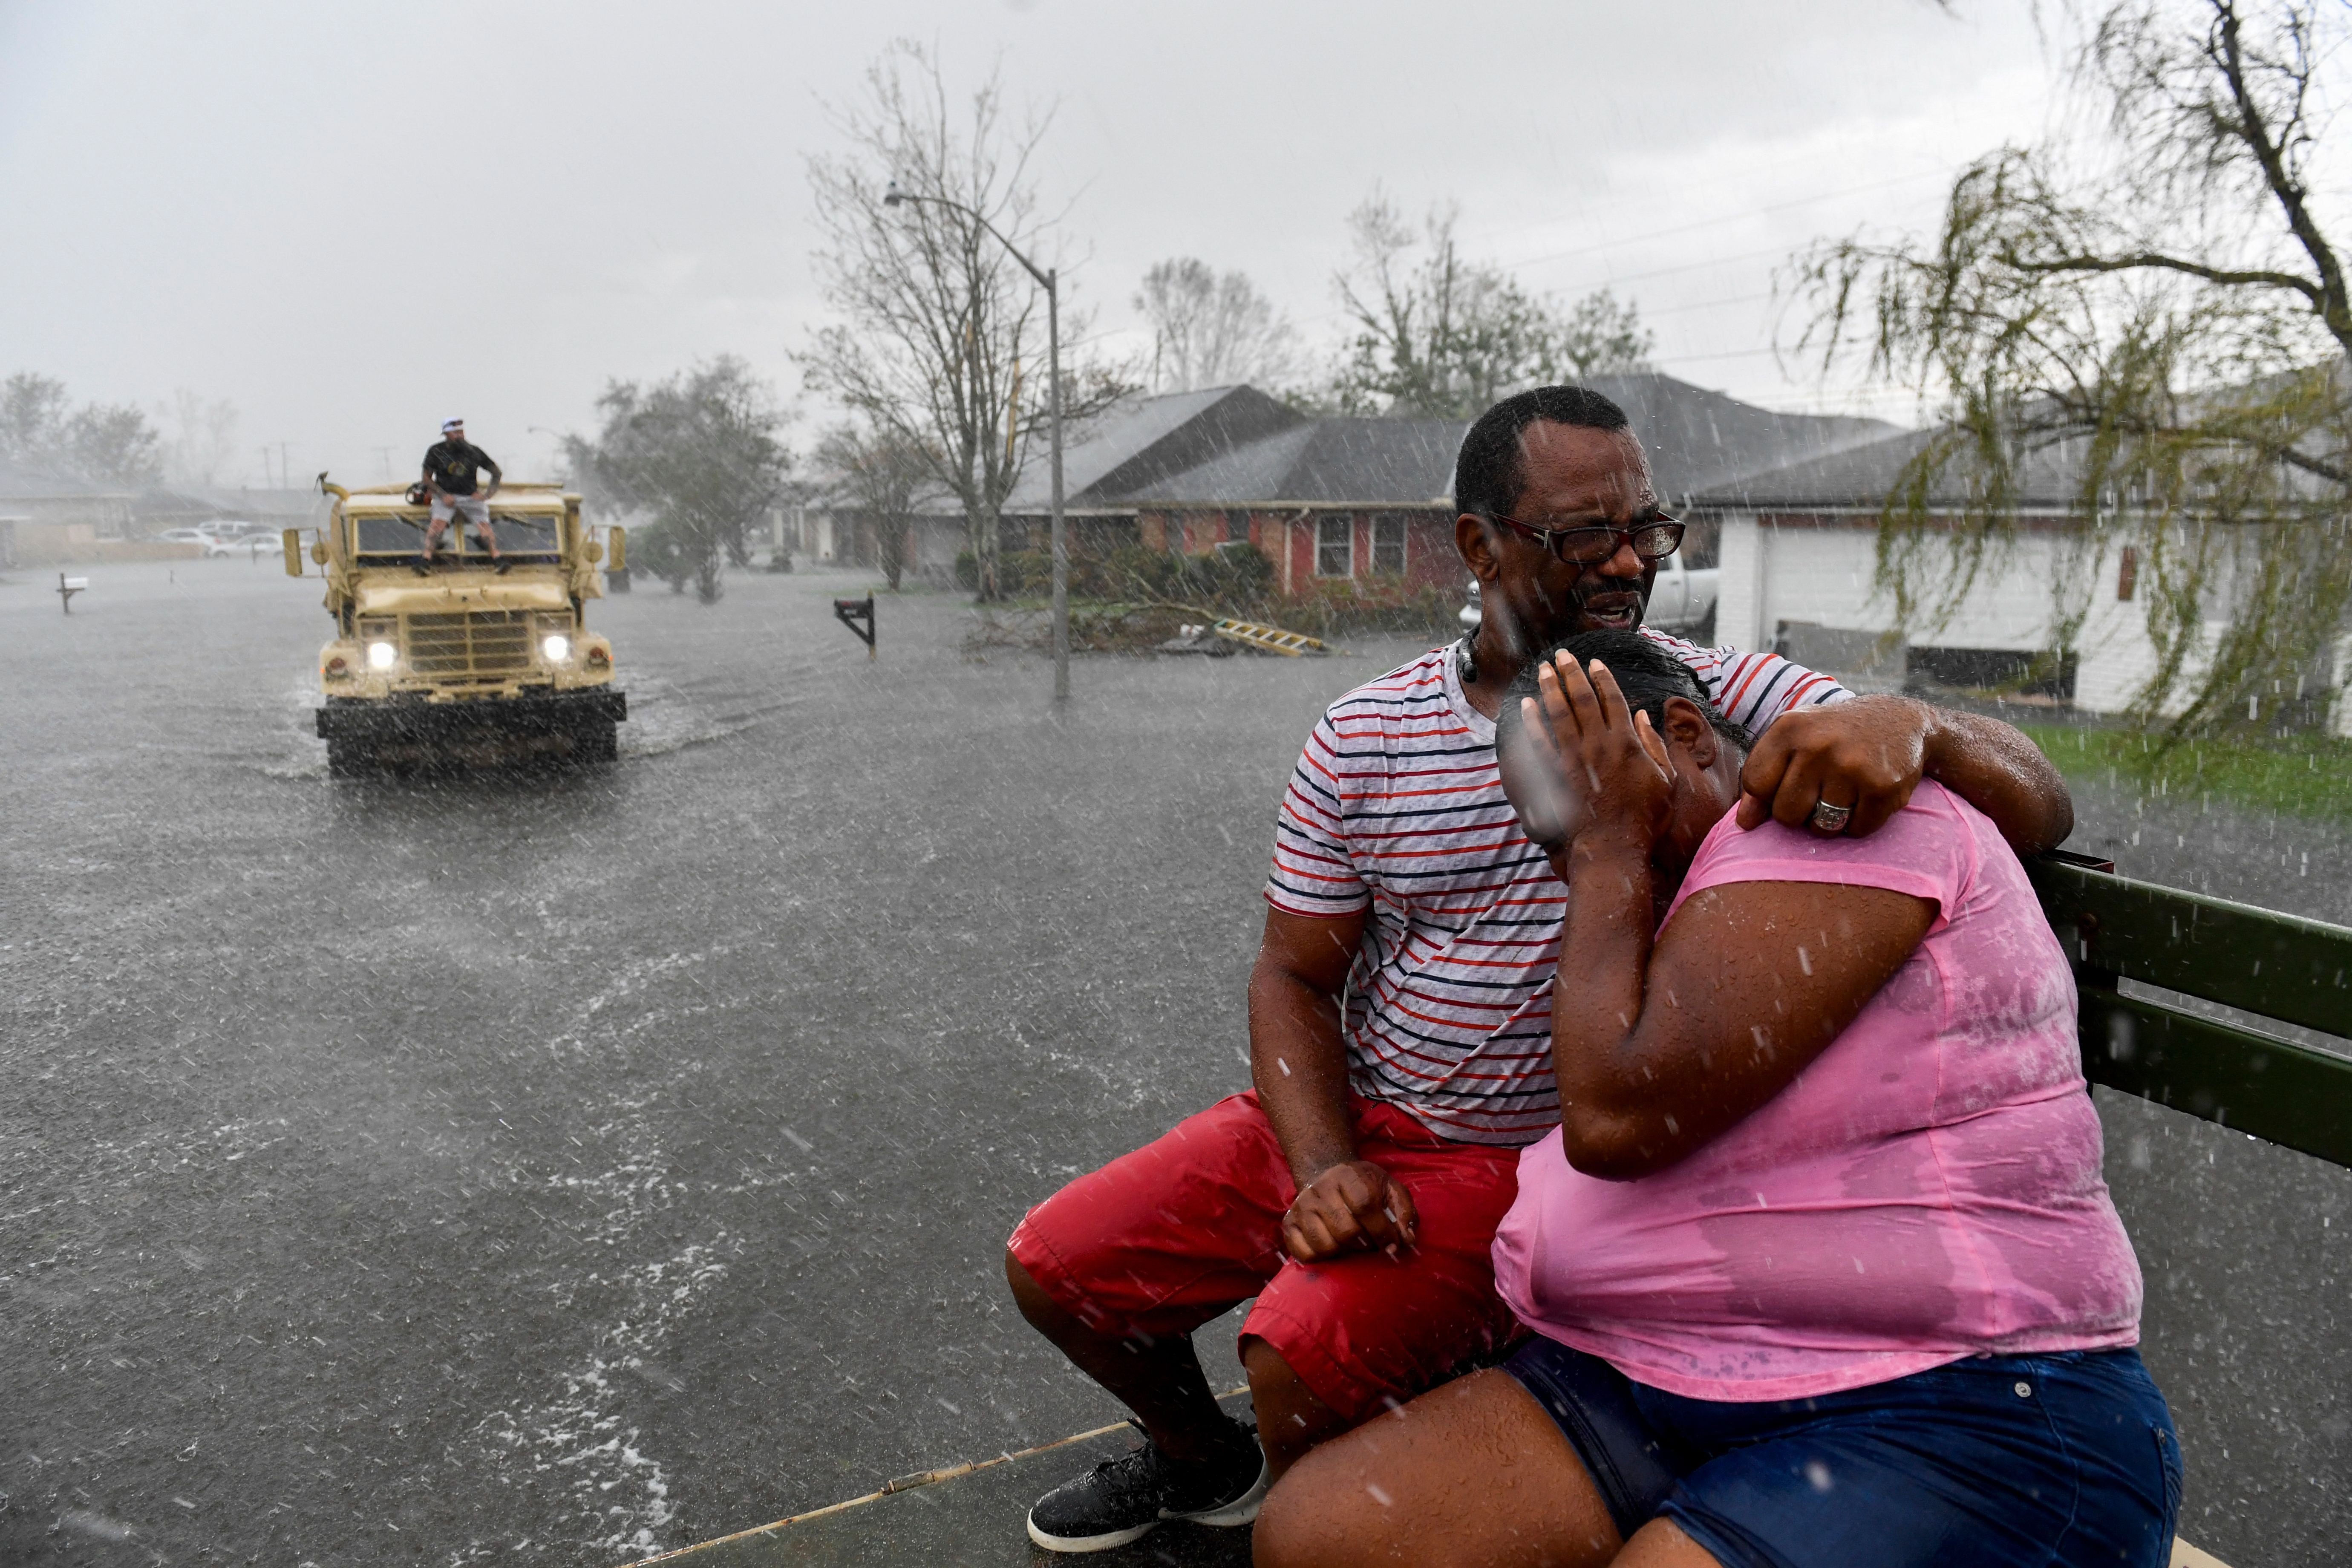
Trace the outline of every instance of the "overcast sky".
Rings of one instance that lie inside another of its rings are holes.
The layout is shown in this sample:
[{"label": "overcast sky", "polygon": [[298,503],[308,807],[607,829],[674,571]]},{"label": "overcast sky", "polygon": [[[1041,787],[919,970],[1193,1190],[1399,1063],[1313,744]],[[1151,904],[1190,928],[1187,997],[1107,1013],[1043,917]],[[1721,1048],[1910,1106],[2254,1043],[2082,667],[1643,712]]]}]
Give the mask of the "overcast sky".
[{"label": "overcast sky", "polygon": [[1816,235],[1930,226],[1951,171],[1997,143],[2036,136],[2049,113],[2050,65],[2026,5],[1979,0],[1956,18],[1923,0],[1733,0],[1664,4],[1190,1],[1150,7],[1047,0],[786,5],[730,0],[378,5],[0,0],[0,374],[25,368],[64,378],[77,397],[158,405],[181,386],[235,402],[245,480],[260,482],[263,444],[285,443],[293,474],[404,479],[451,413],[519,479],[548,470],[551,430],[585,429],[607,377],[656,378],[707,354],[735,352],[797,395],[792,352],[825,316],[812,283],[804,154],[839,145],[826,113],[894,37],[934,44],[952,83],[975,84],[999,66],[1013,100],[1058,108],[1036,172],[1079,290],[1107,335],[1134,331],[1133,289],[1151,262],[1183,254],[1250,274],[1321,348],[1338,332],[1329,278],[1345,255],[1345,216],[1378,184],[1409,207],[1457,199],[1468,247],[1566,299],[1610,282],[1642,306],[1668,372],[1771,406],[1906,414],[1783,373],[1773,353],[1773,268]]}]

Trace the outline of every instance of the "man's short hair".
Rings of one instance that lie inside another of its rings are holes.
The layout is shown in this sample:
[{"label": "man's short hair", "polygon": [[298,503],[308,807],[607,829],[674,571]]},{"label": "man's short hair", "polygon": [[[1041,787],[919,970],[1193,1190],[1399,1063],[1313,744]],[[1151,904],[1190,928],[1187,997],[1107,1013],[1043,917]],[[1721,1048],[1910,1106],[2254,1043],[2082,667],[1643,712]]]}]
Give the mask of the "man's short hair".
[{"label": "man's short hair", "polygon": [[1600,658],[1615,679],[1631,712],[1648,712],[1654,728],[1663,737],[1665,728],[1665,701],[1678,696],[1694,703],[1720,737],[1744,752],[1753,749],[1752,735],[1719,712],[1695,672],[1683,660],[1640,632],[1608,630],[1580,634],[1556,643],[1522,667],[1506,691],[1496,713],[1496,753],[1517,738],[1521,726],[1520,701],[1538,695],[1538,671],[1564,649],[1582,666]]},{"label": "man's short hair", "polygon": [[1473,423],[1459,449],[1454,480],[1457,510],[1486,517],[1508,514],[1516,509],[1526,480],[1521,437],[1528,426],[1539,420],[1606,432],[1628,430],[1630,422],[1621,407],[1603,395],[1580,386],[1546,385],[1517,393],[1494,405]]}]

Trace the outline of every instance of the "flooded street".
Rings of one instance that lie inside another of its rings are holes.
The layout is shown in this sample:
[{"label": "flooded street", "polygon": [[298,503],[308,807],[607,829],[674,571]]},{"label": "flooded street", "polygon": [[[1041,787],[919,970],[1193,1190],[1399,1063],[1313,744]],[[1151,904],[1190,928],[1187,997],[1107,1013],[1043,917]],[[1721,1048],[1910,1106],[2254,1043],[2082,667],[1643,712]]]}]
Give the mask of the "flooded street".
[{"label": "flooded street", "polygon": [[[1244,996],[1275,807],[1301,740],[1326,701],[1420,645],[1367,638],[1329,660],[1080,658],[1058,717],[1041,658],[967,653],[961,595],[881,596],[878,661],[831,618],[827,599],[866,591],[849,574],[734,575],[715,608],[650,584],[590,608],[630,695],[616,767],[560,777],[331,784],[311,725],[320,584],[289,582],[268,558],[99,568],[68,617],[37,573],[0,584],[0,1310],[8,1353],[0,1360],[0,1563],[612,1563],[865,1492],[895,1474],[1035,1444],[1116,1418],[1104,1398],[1017,1320],[1001,1283],[1001,1242],[1028,1203],[1245,1081]],[[2182,1532],[2241,1568],[2335,1563],[2352,1531],[2351,1173],[2104,1093],[2110,1174],[2148,1279],[2147,1356],[2179,1419],[2189,1468]],[[2075,847],[2114,855],[2126,873],[2352,923],[2352,834],[2168,803],[2142,808],[2127,785],[2086,783]],[[1217,1387],[1239,1382],[1225,1329],[1202,1334]]]}]

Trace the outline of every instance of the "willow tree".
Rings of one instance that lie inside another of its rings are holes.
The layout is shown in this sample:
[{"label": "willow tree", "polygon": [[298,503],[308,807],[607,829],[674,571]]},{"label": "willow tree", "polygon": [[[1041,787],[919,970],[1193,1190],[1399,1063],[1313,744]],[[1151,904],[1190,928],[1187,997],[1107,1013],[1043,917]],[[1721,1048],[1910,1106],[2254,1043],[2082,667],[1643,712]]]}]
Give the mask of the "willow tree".
[{"label": "willow tree", "polygon": [[2053,455],[2076,478],[2076,516],[2051,574],[2053,643],[2071,651],[2107,566],[2129,548],[2156,659],[2133,716],[2168,737],[2313,720],[2326,712],[2352,581],[2345,523],[2352,476],[2352,318],[2341,257],[2316,208],[2314,174],[2330,55],[2347,14],[2328,0],[2262,6],[2233,0],[2130,0],[2066,12],[2076,31],[2066,65],[2077,113],[2069,134],[1984,155],[1958,176],[1933,240],[1829,243],[1798,261],[1803,347],[1828,373],[1843,363],[1912,385],[1935,426],[1884,506],[1877,574],[1906,629],[1941,629],[1975,585],[2015,558],[2023,466]]}]

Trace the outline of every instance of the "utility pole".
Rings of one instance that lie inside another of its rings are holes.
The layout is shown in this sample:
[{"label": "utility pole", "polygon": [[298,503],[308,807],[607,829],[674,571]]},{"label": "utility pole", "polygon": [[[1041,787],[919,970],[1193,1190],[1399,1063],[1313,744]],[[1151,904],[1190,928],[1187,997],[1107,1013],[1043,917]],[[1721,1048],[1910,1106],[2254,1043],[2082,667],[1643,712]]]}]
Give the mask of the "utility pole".
[{"label": "utility pole", "polygon": [[886,207],[908,203],[929,203],[961,212],[985,228],[1045,289],[1048,298],[1051,431],[1051,509],[1054,696],[1056,702],[1066,701],[1069,695],[1068,653],[1067,558],[1063,479],[1063,393],[1058,357],[1058,268],[1041,269],[978,212],[947,198],[903,192],[893,180],[882,197]]}]

